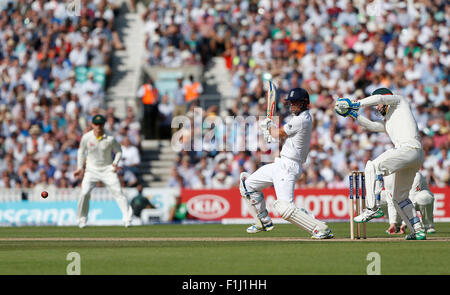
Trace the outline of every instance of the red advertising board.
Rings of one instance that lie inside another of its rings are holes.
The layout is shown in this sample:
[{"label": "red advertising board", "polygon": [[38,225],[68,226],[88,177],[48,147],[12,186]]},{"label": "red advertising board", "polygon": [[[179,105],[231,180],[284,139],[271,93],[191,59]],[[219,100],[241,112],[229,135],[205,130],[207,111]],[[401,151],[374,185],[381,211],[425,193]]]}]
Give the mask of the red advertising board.
[{"label": "red advertising board", "polygon": [[[195,219],[207,221],[220,220],[235,220],[252,218],[245,202],[242,198],[238,189],[234,188],[225,190],[195,190],[183,189],[181,192],[182,201],[187,204],[189,216]],[[348,190],[344,189],[297,189],[295,193],[294,201],[297,207],[305,208],[313,214],[316,218],[327,221],[349,221],[349,211]],[[435,196],[435,209],[434,211],[435,221],[450,221],[450,187],[443,188],[433,188],[431,189]],[[274,188],[268,188],[263,191],[266,201],[267,208],[270,214],[274,218],[281,218],[273,208],[273,203],[276,199]]]}]

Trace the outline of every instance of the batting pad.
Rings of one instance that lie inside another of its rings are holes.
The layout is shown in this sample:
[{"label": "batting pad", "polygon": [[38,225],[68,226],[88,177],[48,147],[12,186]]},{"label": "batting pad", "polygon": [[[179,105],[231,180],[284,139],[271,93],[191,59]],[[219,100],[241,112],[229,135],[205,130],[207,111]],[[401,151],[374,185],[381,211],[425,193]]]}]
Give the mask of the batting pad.
[{"label": "batting pad", "polygon": [[366,196],[366,203],[368,208],[372,209],[376,207],[376,201],[375,188],[377,179],[376,170],[374,165],[372,161],[368,160],[366,164],[365,169],[365,174]]},{"label": "batting pad", "polygon": [[246,202],[248,209],[250,213],[254,219],[255,221],[255,225],[258,227],[262,228],[263,226],[263,225],[260,219],[257,217],[258,215],[256,208],[251,204],[250,200],[245,197],[244,198],[244,199]]},{"label": "batting pad", "polygon": [[251,175],[245,172],[240,173],[240,187],[239,187],[241,195],[245,201],[249,210],[250,214],[251,214],[255,221],[256,226],[257,226],[261,228],[263,227],[262,221],[258,218],[258,214],[257,210],[250,200],[250,194],[247,190],[245,186],[245,179]]},{"label": "batting pad", "polygon": [[407,199],[400,201],[394,200],[393,198],[393,203],[396,209],[398,214],[400,215],[404,222],[412,233],[419,231],[422,227],[421,221],[417,215],[415,207],[412,202],[408,197]]},{"label": "batting pad", "polygon": [[276,200],[273,205],[275,209],[279,214],[282,218],[299,227],[311,233],[312,233],[316,230],[322,231],[327,229],[326,224],[314,218],[310,215],[298,208],[292,203],[287,202],[282,200]]}]

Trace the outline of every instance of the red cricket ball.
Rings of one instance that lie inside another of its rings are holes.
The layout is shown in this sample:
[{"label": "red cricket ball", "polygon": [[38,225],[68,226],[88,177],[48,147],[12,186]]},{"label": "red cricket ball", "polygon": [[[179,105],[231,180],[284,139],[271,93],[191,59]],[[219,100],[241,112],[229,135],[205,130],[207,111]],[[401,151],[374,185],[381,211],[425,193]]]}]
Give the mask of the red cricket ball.
[{"label": "red cricket ball", "polygon": [[47,198],[48,196],[48,192],[44,191],[41,193],[41,197],[43,198]]}]

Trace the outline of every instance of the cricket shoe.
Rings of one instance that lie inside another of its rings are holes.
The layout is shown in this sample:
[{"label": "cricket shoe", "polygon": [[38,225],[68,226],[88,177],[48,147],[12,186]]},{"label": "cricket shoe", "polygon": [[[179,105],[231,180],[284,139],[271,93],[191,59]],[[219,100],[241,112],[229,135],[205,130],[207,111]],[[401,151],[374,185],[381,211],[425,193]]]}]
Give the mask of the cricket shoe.
[{"label": "cricket shoe", "polygon": [[436,229],[435,231],[434,227],[429,227],[431,228],[426,229],[426,233],[428,234],[432,234],[436,233]]},{"label": "cricket shoe", "polygon": [[422,230],[419,231],[415,233],[412,233],[406,236],[405,239],[408,240],[426,240],[426,235],[424,231]]},{"label": "cricket shoe", "polygon": [[131,224],[133,217],[133,211],[130,205],[128,208],[128,211],[127,218],[124,222],[124,227],[127,228],[131,226]]},{"label": "cricket shoe", "polygon": [[364,209],[362,213],[354,218],[354,222],[359,223],[364,223],[369,221],[375,218],[379,218],[384,216],[384,213],[382,209],[380,208],[374,211],[374,210],[367,208],[365,209]]},{"label": "cricket shoe", "polygon": [[330,229],[327,229],[323,231],[315,230],[314,230],[312,234],[311,239],[319,239],[317,240],[324,239],[331,239],[335,237]]},{"label": "cricket shoe", "polygon": [[260,227],[256,225],[255,224],[247,228],[247,233],[252,234],[254,234],[263,231],[269,231],[273,230],[274,226],[272,222],[271,222],[261,227]]},{"label": "cricket shoe", "polygon": [[86,227],[86,220],[85,219],[81,219],[78,224],[79,229],[80,228],[82,228]]}]

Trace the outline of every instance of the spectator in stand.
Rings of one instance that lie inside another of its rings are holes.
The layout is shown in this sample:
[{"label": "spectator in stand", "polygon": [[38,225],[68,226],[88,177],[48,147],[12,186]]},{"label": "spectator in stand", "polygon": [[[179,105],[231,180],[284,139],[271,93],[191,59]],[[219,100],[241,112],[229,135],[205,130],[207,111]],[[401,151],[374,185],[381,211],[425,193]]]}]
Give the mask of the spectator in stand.
[{"label": "spectator in stand", "polygon": [[182,58],[180,52],[173,46],[169,46],[167,49],[166,53],[162,58],[161,65],[165,67],[172,68],[176,68],[181,66],[182,64]]},{"label": "spectator in stand", "polygon": [[174,117],[179,116],[186,115],[187,108],[186,105],[186,94],[185,89],[183,85],[183,77],[178,77],[177,82],[177,86],[175,90],[174,91],[174,99],[175,107],[173,115]]},{"label": "spectator in stand", "polygon": [[86,93],[91,90],[93,96],[97,97],[102,99],[104,95],[103,90],[101,84],[95,81],[94,80],[94,76],[93,72],[88,72],[87,75],[87,80],[81,84],[81,88],[80,90],[82,94]]},{"label": "spectator in stand", "polygon": [[8,175],[7,171],[3,171],[2,174],[2,178],[0,180],[0,188],[13,188],[15,184],[15,181]]},{"label": "spectator in stand", "polygon": [[127,173],[132,173],[135,177],[139,179],[140,178],[139,165],[141,161],[139,151],[137,147],[132,145],[130,140],[129,137],[124,137],[122,140],[121,144],[122,152],[122,157],[119,166],[123,168],[123,172],[124,176]]},{"label": "spectator in stand", "polygon": [[144,110],[144,124],[143,129],[145,133],[144,136],[149,139],[153,138],[157,138],[157,133],[158,131],[156,126],[157,122],[158,107],[159,95],[158,91],[154,84],[153,80],[150,79],[147,83],[143,84],[139,89],[137,95],[141,98]]},{"label": "spectator in stand", "polygon": [[44,143],[45,143],[43,137],[39,135],[41,131],[38,125],[34,125],[30,128],[29,132],[29,136],[26,137],[26,150],[28,151],[37,152],[41,152],[43,151]]},{"label": "spectator in stand", "polygon": [[193,101],[197,100],[200,95],[203,91],[203,88],[201,83],[197,81],[194,80],[194,76],[192,75],[193,74],[189,75],[189,80],[184,86],[185,100],[187,104],[187,108],[189,111],[191,105]]},{"label": "spectator in stand", "polygon": [[51,158],[51,154],[47,154],[43,157],[42,162],[43,163],[38,166],[39,171],[40,170],[44,170],[48,176],[46,177],[50,179],[53,178],[56,171],[56,168],[50,162]]},{"label": "spectator in stand", "polygon": [[130,105],[127,109],[127,114],[125,118],[122,123],[124,125],[129,127],[128,134],[128,136],[131,142],[131,144],[139,148],[141,143],[141,124],[135,116],[133,108]]},{"label": "spectator in stand", "polygon": [[39,179],[34,187],[35,190],[37,194],[43,191],[50,191],[55,189],[56,187],[56,185],[54,183],[54,179],[47,176],[46,170],[42,169],[38,171],[40,176]]},{"label": "spectator in stand", "polygon": [[164,139],[169,139],[171,134],[171,125],[173,116],[174,108],[173,103],[171,103],[169,96],[166,94],[161,97],[161,102],[158,106],[159,116],[159,133],[161,138]]},{"label": "spectator in stand", "polygon": [[224,161],[223,163],[222,163],[218,165],[218,169],[214,176],[212,177],[211,186],[212,188],[217,189],[225,189],[233,187],[235,183],[232,176],[228,174],[228,168]]},{"label": "spectator in stand", "polygon": [[185,183],[184,179],[179,173],[177,167],[173,167],[172,171],[171,169],[171,174],[169,179],[167,183],[167,186],[171,188],[176,188],[180,189],[185,187]]}]

